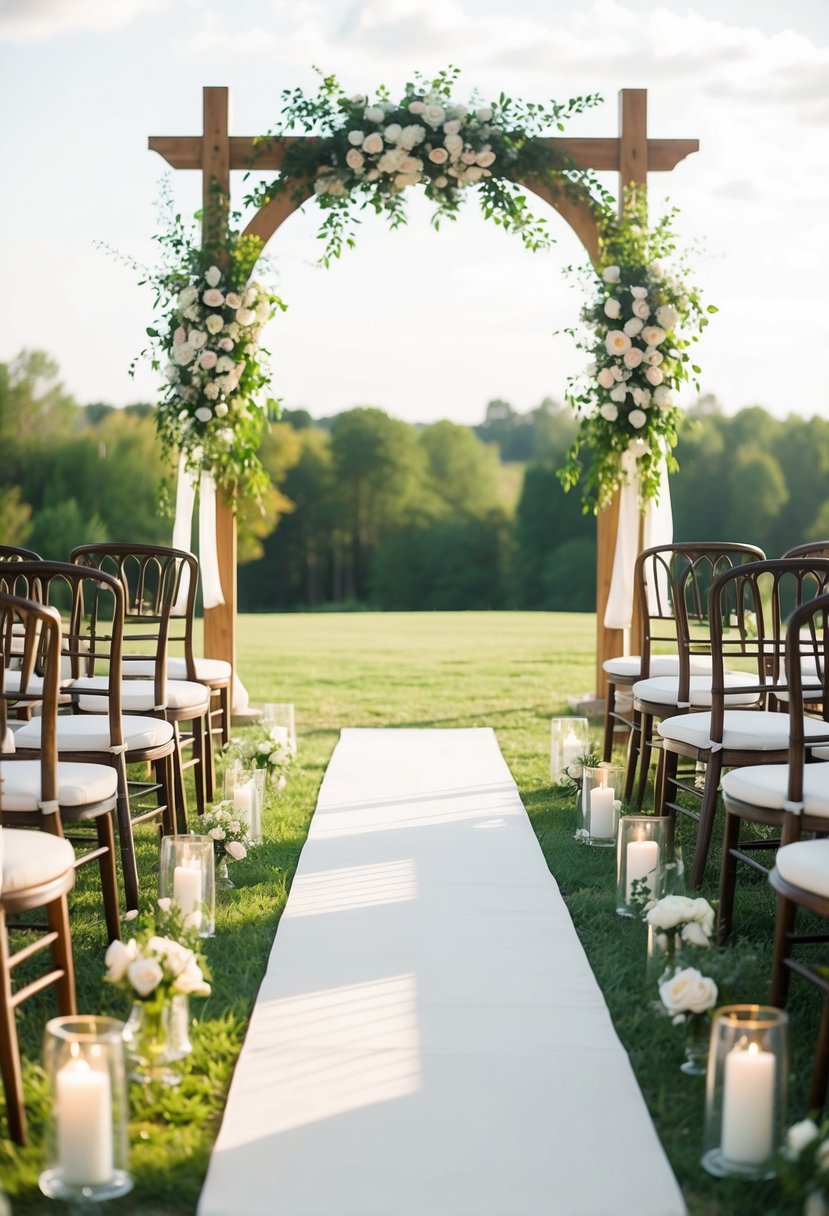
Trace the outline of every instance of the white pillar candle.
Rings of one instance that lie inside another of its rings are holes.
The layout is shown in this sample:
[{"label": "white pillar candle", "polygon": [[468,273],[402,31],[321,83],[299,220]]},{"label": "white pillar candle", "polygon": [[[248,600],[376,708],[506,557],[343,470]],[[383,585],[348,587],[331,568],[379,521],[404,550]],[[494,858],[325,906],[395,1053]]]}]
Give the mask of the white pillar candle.
[{"label": "white pillar candle", "polygon": [[277,725],[273,725],[270,729],[270,736],[276,745],[288,746],[289,740],[289,734],[287,726]]},{"label": "white pillar candle", "polygon": [[58,1162],[64,1184],[78,1187],[103,1185],[112,1179],[113,1172],[113,1134],[110,1078],[108,1072],[91,1068],[86,1059],[74,1058],[56,1073],[56,1124]]},{"label": "white pillar candle", "polygon": [[653,892],[655,880],[655,873],[659,858],[659,847],[657,841],[635,840],[628,843],[626,854],[626,900],[629,904],[633,897],[633,884],[638,880],[645,880],[649,894]]},{"label": "white pillar candle", "polygon": [[606,786],[600,786],[590,790],[590,823],[589,828],[590,836],[597,839],[608,838],[614,835],[614,790]]},{"label": "white pillar candle", "polygon": [[173,900],[179,907],[185,919],[184,923],[197,929],[201,927],[201,907],[204,899],[202,887],[202,874],[200,868],[184,865],[174,867],[173,880]]},{"label": "white pillar candle", "polygon": [[739,1165],[756,1166],[766,1161],[772,1153],[773,1143],[776,1059],[773,1053],[760,1050],[755,1042],[746,1049],[738,1045],[725,1058],[722,1118],[721,1152],[725,1159]]},{"label": "white pillar candle", "polygon": [[252,800],[254,795],[253,787],[251,781],[234,787],[233,801],[234,809],[245,821],[249,826]]}]

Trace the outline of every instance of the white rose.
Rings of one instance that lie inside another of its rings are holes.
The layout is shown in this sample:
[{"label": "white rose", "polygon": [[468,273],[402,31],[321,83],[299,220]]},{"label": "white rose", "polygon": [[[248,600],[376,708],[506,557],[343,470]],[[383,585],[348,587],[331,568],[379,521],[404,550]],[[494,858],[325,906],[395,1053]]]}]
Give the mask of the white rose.
[{"label": "white rose", "polygon": [[658,323],[664,330],[669,331],[673,330],[676,326],[679,320],[679,315],[676,309],[670,305],[663,305],[656,309],[656,318]]},{"label": "white rose", "polygon": [[423,113],[424,120],[435,129],[444,122],[446,115],[443,107],[436,104],[430,104],[425,106]]},{"label": "white rose", "polygon": [[465,182],[474,184],[481,180],[484,174],[484,170],[475,165],[471,165],[463,174],[461,180]]},{"label": "white rose", "polygon": [[463,150],[463,138],[459,135],[446,135],[443,142],[448,152],[451,157],[456,158],[460,156]]},{"label": "white rose", "polygon": [[492,107],[486,106],[487,107],[482,107],[476,110],[476,118],[481,122],[490,122],[493,116],[493,111]]},{"label": "white rose", "polygon": [[350,103],[355,106],[359,107],[365,105],[367,100],[366,96],[358,93],[353,95],[350,99]]},{"label": "white rose", "polygon": [[672,396],[670,387],[663,385],[655,389],[653,396],[654,403],[661,408],[671,406],[672,402]]},{"label": "white rose", "polygon": [[206,423],[210,421],[213,416],[213,412],[211,408],[203,406],[196,409],[195,413],[195,417],[198,421]]},{"label": "white rose", "polygon": [[215,367],[217,363],[217,356],[215,352],[211,350],[205,350],[200,354],[198,361],[199,366],[206,370],[209,370]]},{"label": "white rose", "polygon": [[213,840],[221,841],[225,839],[225,831],[219,825],[209,830],[208,834]]},{"label": "white rose", "polygon": [[443,131],[445,135],[450,135],[459,134],[461,127],[461,122],[457,119],[451,119],[443,124]]},{"label": "white rose", "polygon": [[648,923],[658,930],[671,930],[692,919],[695,900],[688,897],[677,895],[668,895],[661,898],[647,913],[645,918]]},{"label": "white rose", "polygon": [[218,360],[216,367],[218,373],[224,374],[235,370],[236,364],[233,359],[223,354]]},{"label": "white rose", "polygon": [[630,288],[631,295],[635,299],[645,299],[647,296],[647,288],[643,286],[634,286]]},{"label": "white rose", "polygon": [[425,128],[417,124],[411,124],[404,127],[398,142],[400,146],[409,151],[424,140],[426,133]]},{"label": "white rose", "polygon": [[249,308],[242,308],[237,310],[236,315],[236,320],[241,327],[249,327],[255,323],[256,319],[256,315],[254,310]]},{"label": "white rose", "polygon": [[660,368],[656,366],[648,366],[645,373],[646,378],[651,385],[656,386],[661,385],[663,378],[663,374]]},{"label": "white rose", "polygon": [[399,166],[401,172],[408,174],[421,172],[423,168],[423,162],[418,158],[410,155],[404,157]]},{"label": "white rose", "polygon": [[134,956],[123,942],[115,939],[109,946],[105,955],[105,962],[107,970],[105,979],[111,983],[117,984],[123,979],[127,972],[128,967]]},{"label": "white rose", "polygon": [[663,361],[664,357],[660,351],[652,347],[648,347],[645,352],[645,361],[652,366],[658,366]]},{"label": "white rose", "polygon": [[623,355],[631,346],[631,339],[621,330],[611,330],[607,335],[605,341],[605,345],[609,354],[614,355]]},{"label": "white rose", "polygon": [[185,343],[174,345],[172,351],[172,358],[175,363],[184,366],[190,363],[194,358],[196,353],[194,349],[190,344],[185,342]]},{"label": "white rose", "polygon": [[185,319],[192,321],[199,321],[201,315],[199,305],[194,304],[183,311],[183,315]]},{"label": "white rose", "polygon": [[681,937],[684,942],[691,946],[702,948],[706,948],[710,946],[710,940],[703,928],[699,923],[693,921],[683,925],[681,932]]},{"label": "white rose", "polygon": [[633,337],[637,336],[641,331],[643,327],[643,321],[637,317],[633,317],[626,322],[623,327],[623,330],[628,336]]},{"label": "white rose", "polygon": [[445,148],[441,147],[436,147],[429,152],[428,157],[431,162],[437,164],[443,164],[448,160],[449,154]]},{"label": "white rose", "polygon": [[634,428],[639,429],[645,425],[647,421],[647,415],[643,410],[636,408],[631,410],[628,416],[628,419],[630,423]]},{"label": "white rose", "polygon": [[811,1143],[819,1136],[819,1129],[813,1120],[807,1118],[791,1126],[788,1130],[786,1137],[786,1146],[790,1152],[797,1156]]},{"label": "white rose", "polygon": [[651,311],[646,301],[641,299],[635,299],[632,306],[632,311],[635,316],[645,321],[650,317]]},{"label": "white rose", "polygon": [[229,352],[233,350],[234,344],[233,339],[226,337],[219,340],[219,349],[225,352]]},{"label": "white rose", "polygon": [[383,135],[386,142],[395,143],[401,137],[403,127],[398,123],[391,123],[384,128]]},{"label": "white rose", "polygon": [[394,183],[395,187],[399,189],[403,189],[409,186],[416,184],[420,181],[420,175],[413,173],[401,173],[395,174]]},{"label": "white rose", "polygon": [[624,365],[628,368],[633,369],[639,366],[643,359],[643,353],[639,347],[631,347],[623,356]]},{"label": "white rose", "polygon": [[618,364],[613,364],[610,368],[611,373],[615,381],[620,381],[624,378],[624,374],[622,370]]},{"label": "white rose", "polygon": [[624,402],[627,392],[627,390],[624,384],[618,384],[609,394],[611,401],[619,403]]},{"label": "white rose", "polygon": [[436,188],[442,189],[448,186],[449,182],[446,177],[441,175],[434,179],[434,184]]},{"label": "white rose", "polygon": [[409,103],[408,109],[410,113],[418,115],[423,113],[426,107],[424,101],[416,99]]},{"label": "white rose", "polygon": [[228,413],[228,405],[224,402],[217,402],[215,409],[215,415],[218,417],[225,417]]},{"label": "white rose", "polygon": [[715,913],[713,907],[706,899],[700,897],[693,900],[692,916],[694,921],[698,923],[707,937],[711,937],[713,933],[715,924]]},{"label": "white rose", "polygon": [[620,267],[616,265],[611,265],[604,268],[602,272],[602,278],[607,283],[617,283],[620,279]]},{"label": "white rose", "polygon": [[216,288],[221,280],[221,272],[217,266],[213,265],[205,272],[204,279],[209,287]]},{"label": "white rose", "polygon": [[377,124],[383,122],[385,118],[385,112],[380,106],[373,106],[367,108],[364,112],[365,121]]},{"label": "white rose", "polygon": [[207,329],[211,335],[215,335],[220,332],[223,326],[223,319],[217,314],[210,314],[207,318],[205,324]]},{"label": "white rose", "polygon": [[140,997],[147,997],[156,989],[163,979],[163,970],[158,961],[154,959],[139,958],[129,964],[127,971],[127,977],[131,986]]},{"label": "white rose", "polygon": [[382,153],[384,146],[382,136],[376,132],[372,132],[363,140],[362,149],[366,154],[375,154]]},{"label": "white rose", "polygon": [[349,132],[347,138],[349,143],[353,146],[357,147],[361,146],[365,138],[365,133],[360,130],[354,130]]},{"label": "white rose", "polygon": [[474,150],[468,149],[461,154],[460,160],[466,165],[475,165],[477,155]]},{"label": "white rose", "polygon": [[207,334],[203,331],[196,329],[192,329],[188,337],[188,340],[190,344],[194,349],[199,350],[207,343]]},{"label": "white rose", "polygon": [[198,297],[198,291],[193,285],[185,287],[179,294],[177,303],[182,310],[186,309],[195,303]]},{"label": "white rose", "polygon": [[208,307],[216,308],[221,306],[224,302],[224,296],[222,292],[215,288],[210,288],[202,294],[202,302]]},{"label": "white rose", "polygon": [[615,380],[609,368],[604,367],[598,372],[597,380],[600,386],[605,389],[609,389],[613,387]]},{"label": "white rose", "polygon": [[228,854],[235,860],[243,860],[246,856],[246,848],[241,842],[235,841],[228,841],[225,847]]},{"label": "white rose", "polygon": [[605,402],[600,408],[600,414],[602,418],[609,422],[613,422],[617,420],[618,416],[618,407],[611,402]]},{"label": "white rose", "polygon": [[176,992],[188,995],[203,996],[210,996],[211,989],[209,984],[205,981],[200,967],[194,958],[183,971],[177,977],[174,986]]},{"label": "white rose", "polygon": [[664,330],[658,326],[648,326],[642,330],[643,339],[648,346],[656,347],[665,339],[666,335]]},{"label": "white rose", "polygon": [[612,320],[618,319],[621,314],[621,303],[613,297],[610,297],[605,301],[603,310],[605,315]]},{"label": "white rose", "polygon": [[476,159],[476,163],[483,168],[487,168],[493,164],[496,159],[496,154],[490,149],[486,148],[479,152]]},{"label": "white rose", "polygon": [[694,1013],[702,1013],[714,1007],[717,999],[717,986],[711,978],[704,976],[695,968],[684,968],[659,985],[660,998],[667,1011],[673,1015],[689,1012]]}]

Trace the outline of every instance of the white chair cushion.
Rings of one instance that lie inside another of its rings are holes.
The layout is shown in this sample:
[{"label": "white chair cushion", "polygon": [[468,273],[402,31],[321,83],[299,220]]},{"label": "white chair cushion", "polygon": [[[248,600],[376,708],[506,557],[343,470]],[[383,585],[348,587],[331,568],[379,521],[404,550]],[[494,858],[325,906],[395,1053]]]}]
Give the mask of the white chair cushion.
[{"label": "white chair cushion", "polygon": [[73,868],[75,859],[72,847],[66,840],[46,832],[3,828],[2,883],[0,894],[11,894],[52,881]]},{"label": "white chair cushion", "polygon": [[[108,752],[112,749],[107,720],[102,714],[88,715],[58,716],[58,751]],[[122,719],[123,738],[129,752],[164,746],[172,741],[174,732],[172,724],[160,718],[124,715]],[[40,719],[33,719],[16,733],[17,750],[40,750]]]},{"label": "white chair cushion", "polygon": [[[113,798],[117,790],[117,771],[113,766],[68,762],[59,762],[57,770],[58,796],[57,800],[61,807],[82,807]],[[38,810],[41,798],[41,767],[38,759],[0,764],[0,775],[2,779],[2,804],[4,812],[29,812]]]},{"label": "white chair cushion", "polygon": [[[7,693],[19,693],[21,686],[21,671],[7,668],[4,675],[4,691]],[[42,695],[43,689],[43,678],[33,673],[26,685],[26,695]]]},{"label": "white chair cushion", "polygon": [[[211,681],[229,681],[231,676],[231,666],[226,661],[199,657],[194,660],[197,680],[207,683]],[[155,664],[150,660],[132,659],[128,657],[123,660],[123,669],[131,676],[154,676]],[[167,672],[169,678],[187,680],[187,666],[184,657],[168,657]]]},{"label": "white chair cushion", "polygon": [[[206,712],[209,702],[203,683],[168,680],[166,686],[166,708],[177,710],[192,709],[194,713]],[[153,680],[129,679],[121,682],[121,702],[124,713],[148,713],[155,709],[155,689]],[[103,695],[80,696],[78,704],[81,711],[87,713],[105,713],[108,709],[107,697]],[[104,695],[108,688],[108,676],[95,677],[85,677],[73,683],[72,691],[76,693],[85,690],[97,690]]]},{"label": "white chair cushion", "polygon": [[[788,765],[782,764],[754,765],[730,770],[722,777],[722,790],[726,801],[731,800],[762,808],[783,811],[788,799]],[[804,767],[803,800],[805,813],[829,818],[829,763],[807,765]]]},{"label": "white chair cushion", "polygon": [[[678,707],[678,677],[664,676],[651,678],[636,682],[633,686],[634,697],[643,702],[674,707]],[[689,700],[691,708],[702,708],[711,706],[711,677],[703,675],[691,675],[689,683]],[[725,703],[729,705],[752,705],[758,703],[759,695],[754,692],[735,694],[726,694]],[[727,672],[724,676],[725,687],[739,687],[751,682],[745,674]]]},{"label": "white chair cushion", "polygon": [[829,839],[798,841],[778,848],[776,859],[776,868],[781,877],[788,883],[820,896],[829,898]]},{"label": "white chair cushion", "polygon": [[[723,747],[727,749],[764,751],[787,750],[789,745],[789,714],[776,712],[741,710],[726,710],[724,717]],[[710,736],[710,712],[705,711],[674,716],[658,723],[658,733],[664,738],[684,743],[702,750],[707,750],[713,745]],[[825,723],[806,717],[804,721],[805,736],[824,735]]]},{"label": "white chair cushion", "polygon": [[[630,681],[638,679],[641,674],[642,657],[638,655],[618,656],[603,662],[603,669],[608,675]],[[677,655],[652,655],[650,662],[650,677],[677,675],[679,670],[679,660]],[[710,673],[712,662],[710,656],[691,656],[690,661],[690,672],[697,674]]]}]

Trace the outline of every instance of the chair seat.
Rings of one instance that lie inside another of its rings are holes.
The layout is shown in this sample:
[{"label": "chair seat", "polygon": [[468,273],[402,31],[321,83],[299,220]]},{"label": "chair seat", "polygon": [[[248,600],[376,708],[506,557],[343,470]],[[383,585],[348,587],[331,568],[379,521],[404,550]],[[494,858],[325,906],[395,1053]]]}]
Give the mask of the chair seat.
[{"label": "chair seat", "polygon": [[[90,715],[71,715],[59,716],[57,720],[58,752],[107,752],[111,750],[111,741],[106,717],[100,714]],[[124,715],[122,719],[122,733],[128,752],[152,749],[167,745],[173,741],[174,729],[172,724],[160,718]],[[16,732],[16,743],[18,750],[40,750],[40,719],[34,718]]]},{"label": "chair seat", "polygon": [[[191,710],[195,713],[207,712],[209,701],[203,684],[192,682],[168,680],[166,684],[166,708],[180,711]],[[141,679],[128,679],[121,682],[121,703],[125,713],[148,713],[155,709],[155,689],[153,680]],[[99,694],[105,694],[109,684],[107,676],[95,677],[85,677],[74,682],[71,687],[73,693],[96,690]],[[108,707],[106,695],[79,696],[78,704],[81,711],[87,713],[107,713]]]},{"label": "chair seat", "polygon": [[[117,770],[108,765],[68,762],[59,762],[57,767],[58,801],[61,808],[77,808],[114,799],[117,791]],[[0,775],[2,779],[2,804],[4,812],[33,812],[39,809],[41,793],[41,767],[39,759],[10,762],[0,766]]]},{"label": "chair seat", "polygon": [[[603,670],[610,676],[621,680],[634,681],[641,677],[642,658],[638,654],[629,656],[616,656],[603,662]],[[652,655],[650,661],[650,677],[678,675],[679,670],[679,658],[675,655]],[[711,671],[711,656],[690,656],[690,671],[695,674],[704,674]]]},{"label": "chair seat", "polygon": [[[711,686],[711,677],[704,675],[691,675],[689,683],[689,701],[680,706],[678,699],[678,678],[670,676],[653,677],[636,682],[633,686],[634,698],[645,703],[684,708],[688,707],[697,708],[709,707],[712,701]],[[741,705],[745,706],[757,704],[760,699],[758,692],[751,692],[725,695],[726,705]],[[725,672],[724,681],[726,687],[742,687],[749,681],[746,674]]]},{"label": "chair seat", "polygon": [[[727,750],[788,751],[790,719],[788,714],[779,712],[740,710],[725,711],[722,747]],[[711,712],[704,711],[671,717],[660,722],[657,728],[662,738],[683,743],[701,750],[709,750],[713,745],[710,736]],[[805,737],[825,735],[826,723],[806,717],[804,721]]]},{"label": "chair seat", "polygon": [[[783,812],[788,802],[788,784],[789,770],[786,764],[754,765],[730,770],[722,777],[722,791],[726,800],[733,800],[753,806]],[[804,813],[829,818],[829,763],[805,765],[804,770],[803,795]]]},{"label": "chair seat", "polygon": [[[231,677],[231,665],[223,660],[203,658],[195,658],[195,671],[196,679],[204,683],[216,682],[221,683],[229,681]],[[130,658],[126,658],[123,663],[123,669],[131,676],[142,676],[153,677],[156,665],[150,660],[140,660],[134,661]],[[167,660],[167,674],[169,678],[187,680],[187,666],[185,658],[173,656]]]},{"label": "chair seat", "polygon": [[822,897],[829,898],[829,839],[798,841],[779,848],[776,855],[776,868],[780,876],[785,882]]},{"label": "chair seat", "polygon": [[71,844],[66,840],[45,832],[3,828],[2,832],[3,840],[2,863],[2,883],[0,895],[13,895],[27,889],[49,883],[74,868],[75,856]]},{"label": "chair seat", "polygon": [[[4,691],[8,693],[19,693],[21,686],[21,671],[13,668],[6,668],[4,674]],[[43,694],[43,678],[33,673],[28,680],[26,686],[26,694],[34,696]]]}]

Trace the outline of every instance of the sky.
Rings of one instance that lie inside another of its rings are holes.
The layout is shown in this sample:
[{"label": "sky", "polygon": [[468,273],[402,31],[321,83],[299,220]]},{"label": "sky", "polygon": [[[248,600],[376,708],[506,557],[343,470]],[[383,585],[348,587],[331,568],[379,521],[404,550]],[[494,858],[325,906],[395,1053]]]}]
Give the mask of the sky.
[{"label": "sky", "polygon": [[[414,70],[430,75],[450,63],[463,70],[455,98],[466,103],[473,92],[541,101],[599,92],[605,103],[571,123],[567,135],[616,136],[619,89],[647,87],[650,137],[700,139],[700,150],[671,172],[650,175],[651,214],[667,200],[680,211],[678,226],[705,301],[720,309],[698,348],[702,392],[713,393],[728,413],[758,403],[774,414],[829,415],[826,338],[815,322],[824,315],[829,239],[829,9],[827,0],[651,0],[277,0],[0,0],[0,79],[3,97],[0,253],[6,301],[0,335],[0,362],[26,348],[46,350],[58,361],[65,386],[80,403],[154,400],[158,380],[146,365],[131,380],[128,369],[153,318],[151,295],[131,269],[97,247],[100,242],[143,263],[154,263],[155,206],[166,165],[146,148],[148,135],[200,135],[203,85],[231,87],[231,134],[262,134],[277,121],[282,88],[313,88],[313,64],[337,75],[347,91],[369,93],[384,82],[396,97]],[[289,305],[268,330],[273,396],[320,417],[359,405],[376,405],[407,421],[479,422],[489,400],[500,396],[524,412],[548,396],[563,400],[567,376],[583,367],[584,357],[559,330],[576,323],[583,296],[564,268],[586,261],[582,246],[560,216],[547,212],[556,244],[544,253],[527,253],[518,239],[485,222],[471,196],[457,224],[432,232],[427,204],[416,187],[411,192],[408,228],[390,234],[380,218],[365,217],[357,248],[328,270],[316,266],[318,210],[312,202],[288,220],[269,243],[269,282]],[[175,201],[186,216],[200,205],[199,173],[172,173]],[[245,186],[234,173],[233,204],[241,206]],[[603,182],[616,193],[615,174]]]}]

